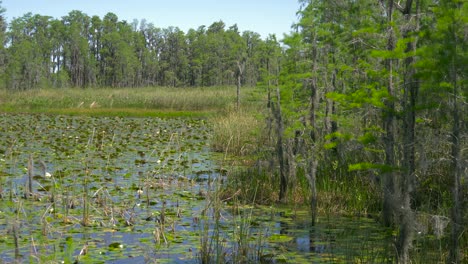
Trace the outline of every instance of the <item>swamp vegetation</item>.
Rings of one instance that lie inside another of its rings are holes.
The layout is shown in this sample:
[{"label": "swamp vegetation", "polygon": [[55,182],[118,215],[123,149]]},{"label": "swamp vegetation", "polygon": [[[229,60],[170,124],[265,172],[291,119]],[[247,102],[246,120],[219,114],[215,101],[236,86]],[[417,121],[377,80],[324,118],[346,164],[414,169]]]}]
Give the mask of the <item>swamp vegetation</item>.
[{"label": "swamp vegetation", "polygon": [[468,261],[467,76],[468,7],[463,0],[359,0],[319,1],[301,0],[298,21],[280,43],[272,35],[263,40],[254,32],[239,33],[235,24],[227,29],[222,21],[184,33],[177,28],[160,29],[145,21],[128,23],[110,12],[103,19],[74,11],[60,20],[31,14],[15,19],[8,25],[1,15],[0,75],[3,84],[0,94],[0,262],[157,263],[462,263]]},{"label": "swamp vegetation", "polygon": [[[358,258],[380,260],[392,259],[385,249],[389,244],[389,236],[372,219],[323,216],[312,231],[309,227],[309,213],[303,206],[257,206],[254,199],[250,204],[240,203],[235,196],[224,198],[221,183],[230,176],[216,155],[209,151],[210,129],[204,120],[172,118],[168,119],[72,116],[33,114],[5,114],[1,116],[2,150],[2,201],[0,222],[2,227],[0,255],[3,261],[24,260],[35,262],[63,261],[68,262],[99,262],[122,260],[145,262],[210,262],[279,261],[306,262],[310,259],[335,261]],[[366,240],[369,244],[362,245],[359,240]]]}]

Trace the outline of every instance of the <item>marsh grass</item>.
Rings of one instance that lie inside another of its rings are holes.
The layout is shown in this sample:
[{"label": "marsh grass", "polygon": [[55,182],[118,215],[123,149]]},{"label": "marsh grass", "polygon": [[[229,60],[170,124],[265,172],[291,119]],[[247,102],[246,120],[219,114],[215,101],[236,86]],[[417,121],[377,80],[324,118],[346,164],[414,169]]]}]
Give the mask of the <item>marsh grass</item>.
[{"label": "marsh grass", "polygon": [[363,216],[375,214],[378,214],[380,206],[380,194],[377,190],[378,186],[362,179],[355,175],[351,174],[345,179],[334,179],[331,177],[326,176],[318,178],[317,187],[319,192],[318,196],[319,212],[322,214],[358,215]]},{"label": "marsh grass", "polygon": [[230,197],[236,196],[236,202],[240,204],[250,204],[254,202],[257,204],[272,204],[276,202],[277,196],[277,188],[279,184],[279,176],[273,172],[254,167],[244,168],[240,167],[228,172],[227,182],[223,187],[220,194],[224,200]]},{"label": "marsh grass", "polygon": [[147,88],[112,88],[81,89],[77,88],[57,89],[41,89],[18,92],[0,90],[0,111],[7,112],[25,112],[29,113],[46,112],[62,114],[72,114],[142,116],[150,116],[155,115],[162,116],[166,113],[170,116],[197,115],[207,115],[223,111],[227,106],[235,101],[235,88],[231,87],[187,88],[149,87]]},{"label": "marsh grass", "polygon": [[257,150],[262,141],[258,132],[262,124],[253,114],[251,111],[230,111],[225,115],[221,115],[214,117],[211,119],[213,126],[213,132],[212,147],[214,151],[220,152],[226,155],[243,156],[252,154]]},{"label": "marsh grass", "polygon": [[[258,263],[265,259],[265,253],[267,232],[264,227],[254,226],[256,222],[255,218],[253,214],[255,206],[255,196],[250,205],[246,205],[237,199],[240,191],[229,197],[224,197],[222,181],[219,178],[212,183],[212,187],[207,195],[206,205],[197,224],[199,224],[200,250],[199,249],[198,260],[202,263]],[[226,222],[226,217],[230,220]]]},{"label": "marsh grass", "polygon": [[[368,181],[364,178],[352,174],[348,175],[346,180],[332,177],[329,174],[323,173],[317,178],[318,200],[319,212],[323,215],[356,215],[365,216],[369,214],[377,213],[380,207],[380,196],[377,190],[378,186]],[[228,172],[228,179],[226,184],[222,190],[222,197],[229,197],[237,192],[237,200],[242,204],[248,204],[254,201],[258,204],[268,205],[276,203],[278,198],[279,181],[279,176],[276,165],[268,162],[257,162],[256,164],[248,166],[239,166]],[[290,181],[287,198],[285,203],[291,205],[308,205],[309,201],[308,196],[310,192],[306,176],[302,170],[297,170],[296,179]]]}]

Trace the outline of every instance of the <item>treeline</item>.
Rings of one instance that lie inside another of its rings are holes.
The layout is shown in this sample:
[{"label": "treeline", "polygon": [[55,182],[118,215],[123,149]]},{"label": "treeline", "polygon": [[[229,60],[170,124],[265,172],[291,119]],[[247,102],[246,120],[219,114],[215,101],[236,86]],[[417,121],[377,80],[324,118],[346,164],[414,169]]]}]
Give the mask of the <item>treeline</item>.
[{"label": "treeline", "polygon": [[274,36],[269,36],[266,41],[262,40],[259,34],[250,31],[240,32],[236,25],[228,27],[221,21],[215,22],[209,26],[201,26],[197,29],[191,29],[186,33],[176,27],[159,28],[145,20],[129,22],[119,20],[116,14],[108,13],[102,19],[96,15],[91,17],[81,11],[73,11],[59,20],[48,16],[28,14],[14,19],[7,25],[3,15],[0,22],[0,37],[2,42],[0,64],[3,83],[8,89],[25,90],[40,87],[128,87],[155,86],[206,86],[235,85],[240,80],[243,85],[253,86],[260,80],[262,63],[266,60],[265,45],[272,42],[279,46]]},{"label": "treeline", "polygon": [[[269,67],[270,80],[267,84],[270,101],[270,133],[276,138],[275,149],[280,181],[279,200],[286,200],[289,192],[298,188],[302,176],[310,191],[310,203],[314,221],[317,211],[319,187],[322,182],[337,183],[340,191],[353,182],[357,188],[349,190],[353,203],[361,205],[363,200],[373,203],[378,192],[381,199],[382,222],[397,229],[395,244],[399,263],[410,263],[417,232],[426,232],[418,229],[421,216],[448,219],[450,238],[445,248],[449,252],[446,263],[460,263],[468,257],[460,251],[467,243],[468,196],[467,159],[468,140],[467,129],[468,106],[467,102],[468,28],[468,7],[465,0],[407,0],[403,1],[351,0],[321,1],[301,0],[302,6],[295,32],[286,37],[284,42],[288,47],[283,54],[277,53],[274,61],[282,59],[281,73]],[[360,193],[358,186],[368,186]],[[438,226],[433,226],[439,232],[445,232]],[[335,198],[338,202],[342,194],[336,194]]]}]

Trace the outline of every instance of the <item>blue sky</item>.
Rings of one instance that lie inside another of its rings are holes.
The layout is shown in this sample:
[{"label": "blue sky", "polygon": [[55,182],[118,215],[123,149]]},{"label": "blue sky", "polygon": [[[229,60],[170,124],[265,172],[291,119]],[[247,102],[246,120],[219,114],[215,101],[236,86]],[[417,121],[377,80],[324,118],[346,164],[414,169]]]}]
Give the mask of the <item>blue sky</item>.
[{"label": "blue sky", "polygon": [[20,17],[28,12],[60,18],[73,10],[80,10],[90,16],[97,15],[102,18],[107,12],[113,12],[121,19],[131,22],[135,19],[146,19],[148,23],[152,22],[158,27],[165,28],[171,26],[176,26],[186,32],[190,28],[197,28],[202,25],[208,26],[217,21],[222,20],[227,27],[237,23],[240,31],[249,30],[260,33],[264,39],[269,33],[277,34],[278,39],[282,39],[283,33],[288,33],[292,24],[296,21],[296,13],[299,8],[298,0],[177,0],[76,0],[3,0],[2,6],[7,9],[5,15],[8,21],[16,17]]}]

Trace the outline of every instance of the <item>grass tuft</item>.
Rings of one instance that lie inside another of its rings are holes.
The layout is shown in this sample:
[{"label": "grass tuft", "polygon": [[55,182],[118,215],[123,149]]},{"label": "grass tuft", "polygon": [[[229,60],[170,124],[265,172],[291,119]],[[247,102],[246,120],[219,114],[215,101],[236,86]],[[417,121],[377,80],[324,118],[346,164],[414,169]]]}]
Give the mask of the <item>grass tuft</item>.
[{"label": "grass tuft", "polygon": [[212,146],[215,151],[224,153],[229,155],[242,156],[253,154],[258,148],[259,141],[260,143],[258,132],[263,125],[250,111],[230,111],[225,115],[216,116],[212,119],[213,127],[213,141]]}]

